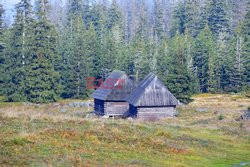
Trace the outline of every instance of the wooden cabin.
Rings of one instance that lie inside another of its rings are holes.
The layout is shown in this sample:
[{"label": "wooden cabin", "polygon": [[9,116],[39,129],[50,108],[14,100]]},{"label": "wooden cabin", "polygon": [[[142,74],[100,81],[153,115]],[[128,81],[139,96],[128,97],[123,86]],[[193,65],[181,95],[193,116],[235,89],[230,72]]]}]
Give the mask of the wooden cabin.
[{"label": "wooden cabin", "polygon": [[179,102],[171,92],[167,89],[162,82],[157,76],[152,73],[150,73],[143,79],[133,91],[126,99],[130,106],[129,113],[131,117],[134,117],[144,119],[157,119],[167,117],[174,117],[175,115],[175,109]]},{"label": "wooden cabin", "polygon": [[[130,79],[125,73],[126,72],[116,70],[112,72],[109,76],[93,94],[94,102],[94,110],[97,115],[105,115],[108,117],[113,117],[118,116],[116,117],[121,117],[128,113],[129,111],[129,106],[128,102],[125,101],[125,98],[131,93],[134,88],[134,84]],[[105,86],[110,85],[111,80],[113,83],[114,87],[112,88],[108,88]]]}]

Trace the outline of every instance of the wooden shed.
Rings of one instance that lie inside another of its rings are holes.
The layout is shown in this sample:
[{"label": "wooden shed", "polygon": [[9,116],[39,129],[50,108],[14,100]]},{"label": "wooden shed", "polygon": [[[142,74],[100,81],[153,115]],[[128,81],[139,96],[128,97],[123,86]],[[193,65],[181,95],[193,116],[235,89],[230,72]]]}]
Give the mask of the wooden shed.
[{"label": "wooden shed", "polygon": [[[97,115],[105,115],[109,117],[119,116],[123,116],[128,113],[129,109],[129,104],[125,100],[126,97],[131,93],[134,88],[134,84],[128,76],[122,71],[114,70],[109,76],[102,84],[93,94],[94,102],[94,110]],[[113,88],[105,88],[106,85],[110,85],[112,81],[114,86]]]},{"label": "wooden shed", "polygon": [[135,117],[145,119],[157,118],[156,119],[167,117],[174,117],[175,115],[175,109],[179,102],[171,92],[166,88],[162,82],[155,74],[151,73],[150,73],[141,81],[135,89],[126,99],[130,106],[130,109],[129,113],[131,117]]}]

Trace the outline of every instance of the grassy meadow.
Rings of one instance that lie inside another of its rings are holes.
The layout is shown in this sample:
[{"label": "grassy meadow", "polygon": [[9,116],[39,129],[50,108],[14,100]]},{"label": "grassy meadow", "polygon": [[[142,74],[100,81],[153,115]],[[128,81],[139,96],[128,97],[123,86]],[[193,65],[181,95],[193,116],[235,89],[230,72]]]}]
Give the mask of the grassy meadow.
[{"label": "grassy meadow", "polygon": [[213,94],[201,94],[193,97],[194,101],[188,105],[182,106],[178,108],[179,114],[177,118],[160,120],[160,121],[125,120],[119,119],[104,119],[91,116],[92,107],[87,107],[83,108],[77,107],[71,107],[67,104],[71,101],[62,101],[54,104],[40,105],[17,103],[0,103],[0,166],[129,166],[133,167],[146,166],[163,167],[161,166],[186,167],[184,166],[199,167],[250,166],[250,121],[242,120],[238,118],[250,107],[250,98],[243,95]]}]

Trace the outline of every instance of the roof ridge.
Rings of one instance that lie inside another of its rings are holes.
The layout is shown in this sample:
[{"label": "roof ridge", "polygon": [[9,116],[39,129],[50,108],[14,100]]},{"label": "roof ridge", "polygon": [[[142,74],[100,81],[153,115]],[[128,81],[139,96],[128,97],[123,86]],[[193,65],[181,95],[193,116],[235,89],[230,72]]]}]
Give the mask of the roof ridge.
[{"label": "roof ridge", "polygon": [[[123,78],[126,80],[128,80],[131,82],[125,83],[129,85],[128,88],[124,88],[126,89],[130,89],[130,87],[134,87],[134,84],[126,74],[124,71],[116,70],[114,70],[102,83],[99,87],[99,88],[96,89],[92,95],[93,97],[97,99],[106,100],[112,97],[108,97],[113,95],[114,91],[116,91],[120,92],[118,90],[114,90],[116,89],[115,86],[117,86],[118,82]],[[107,83],[108,79],[113,79],[112,84],[114,84],[114,88],[110,89],[106,88],[102,88],[103,85],[107,85]],[[124,95],[119,95],[119,98],[125,99],[123,98],[126,98],[121,96],[127,96],[126,92]]]},{"label": "roof ridge", "polygon": [[[176,104],[178,100],[176,98],[164,84],[158,76],[151,72],[141,81],[133,91],[126,99],[126,101],[135,106],[141,105],[142,104],[137,104],[138,102],[142,103],[140,101],[145,94],[145,91],[150,85],[154,87],[153,88],[152,93],[155,94],[156,92],[155,93],[156,86],[151,84],[153,83],[151,82],[158,82],[162,88],[166,90],[166,92],[160,92],[160,96],[164,97],[161,102],[149,102],[156,105],[160,105],[161,103],[167,105],[174,105]],[[165,93],[167,94],[168,94],[167,98],[172,99],[170,100],[165,99],[166,97]],[[150,91],[151,93],[151,90]]]}]

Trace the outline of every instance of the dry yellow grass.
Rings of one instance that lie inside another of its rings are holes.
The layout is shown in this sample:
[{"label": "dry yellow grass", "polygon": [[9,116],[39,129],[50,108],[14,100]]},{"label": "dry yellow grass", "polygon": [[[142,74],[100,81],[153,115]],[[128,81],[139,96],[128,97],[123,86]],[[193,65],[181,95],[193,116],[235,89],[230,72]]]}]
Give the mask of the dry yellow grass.
[{"label": "dry yellow grass", "polygon": [[[250,99],[240,95],[203,94],[194,96],[194,101],[188,105],[179,107],[178,109],[180,113],[177,118],[160,120],[161,121],[150,122],[139,120],[119,120],[95,118],[85,118],[91,112],[91,108],[84,108],[70,107],[66,104],[73,101],[70,100],[48,105],[29,105],[8,103],[0,106],[0,166],[112,166],[222,166],[230,166],[244,162],[250,162],[250,121],[242,120],[238,119],[250,105]],[[223,114],[223,119],[218,119]]]}]

